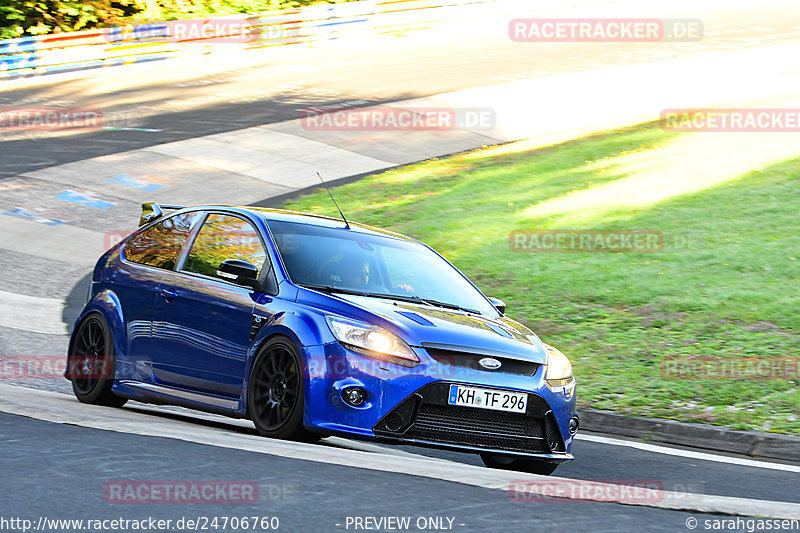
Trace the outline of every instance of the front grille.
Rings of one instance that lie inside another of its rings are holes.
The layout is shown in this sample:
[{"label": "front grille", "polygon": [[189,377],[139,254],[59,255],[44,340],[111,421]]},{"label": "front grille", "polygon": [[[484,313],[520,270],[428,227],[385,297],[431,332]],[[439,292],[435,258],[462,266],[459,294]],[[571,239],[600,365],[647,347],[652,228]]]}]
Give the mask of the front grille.
[{"label": "front grille", "polygon": [[402,441],[413,441],[478,449],[501,450],[534,454],[539,453],[564,452],[564,446],[553,415],[544,399],[536,394],[528,394],[528,407],[526,413],[513,413],[446,404],[450,383],[434,383],[422,388],[395,408],[373,427],[377,436]]},{"label": "front grille", "polygon": [[407,437],[419,440],[482,448],[501,449],[512,451],[548,453],[547,445],[542,437],[541,420],[524,415],[485,410],[467,407],[453,406],[444,407],[422,404],[420,408],[416,421],[407,433]]},{"label": "front grille", "polygon": [[[427,352],[433,359],[442,364],[452,366],[467,368],[480,371],[527,376],[531,377],[534,376],[541,365],[538,363],[513,359],[506,357],[449,350],[431,347],[423,345]],[[480,359],[490,357],[497,360],[501,363],[501,368],[494,370],[489,370],[483,367],[479,363]]]},{"label": "front grille", "polygon": [[447,428],[460,431],[468,431],[512,436],[523,435],[540,438],[542,437],[541,425],[537,419],[520,414],[500,412],[461,406],[442,406],[426,404],[422,404],[417,416],[414,428],[432,430]]}]

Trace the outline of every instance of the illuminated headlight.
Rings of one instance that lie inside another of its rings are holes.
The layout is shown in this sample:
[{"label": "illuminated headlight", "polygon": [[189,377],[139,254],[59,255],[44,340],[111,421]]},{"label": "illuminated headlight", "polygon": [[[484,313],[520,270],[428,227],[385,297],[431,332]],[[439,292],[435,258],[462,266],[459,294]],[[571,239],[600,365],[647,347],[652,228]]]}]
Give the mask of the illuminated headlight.
[{"label": "illuminated headlight", "polygon": [[380,327],[346,319],[328,316],[327,321],[334,336],[346,348],[362,355],[409,367],[416,366],[420,360],[407,344],[396,335]]},{"label": "illuminated headlight", "polygon": [[571,389],[574,385],[573,372],[571,363],[565,355],[555,348],[547,344],[544,344],[547,356],[547,363],[546,368],[545,381],[551,389],[557,388],[566,390],[568,385]]}]

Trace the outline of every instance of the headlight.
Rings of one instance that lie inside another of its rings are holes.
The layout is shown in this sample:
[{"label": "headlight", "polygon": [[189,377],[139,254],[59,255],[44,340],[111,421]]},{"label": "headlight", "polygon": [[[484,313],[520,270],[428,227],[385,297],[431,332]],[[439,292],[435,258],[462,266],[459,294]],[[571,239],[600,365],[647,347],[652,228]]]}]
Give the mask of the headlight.
[{"label": "headlight", "polygon": [[409,367],[416,366],[420,360],[407,344],[396,335],[380,327],[368,324],[336,317],[327,316],[327,321],[332,332],[338,341],[348,349],[357,353],[370,357]]},{"label": "headlight", "polygon": [[547,344],[543,343],[547,354],[547,365],[545,377],[546,383],[551,387],[560,387],[568,383],[573,380],[573,372],[571,363],[565,355],[555,348]]}]

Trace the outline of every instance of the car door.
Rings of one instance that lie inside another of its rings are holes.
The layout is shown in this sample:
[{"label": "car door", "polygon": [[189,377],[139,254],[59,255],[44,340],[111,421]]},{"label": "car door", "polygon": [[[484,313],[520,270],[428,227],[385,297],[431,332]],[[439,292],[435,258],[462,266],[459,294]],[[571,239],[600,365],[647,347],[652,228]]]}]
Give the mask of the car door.
[{"label": "car door", "polygon": [[124,374],[135,379],[150,381],[150,375],[137,375],[143,361],[146,367],[151,357],[152,337],[151,338],[152,316],[157,289],[163,277],[175,267],[182,249],[186,242],[192,225],[199,213],[195,211],[178,214],[165,219],[135,235],[125,242],[122,248],[119,266],[113,270],[109,278],[113,291],[119,299],[127,330],[127,343],[124,361],[133,363]]},{"label": "car door", "polygon": [[213,212],[208,214],[176,271],[166,274],[158,287],[153,316],[154,374],[158,382],[165,385],[232,398],[239,398],[243,378],[255,303],[259,293],[248,287],[240,286],[217,276],[217,270],[221,262],[228,259],[240,259],[250,262],[262,272],[267,261],[263,240],[251,222],[235,214]]}]

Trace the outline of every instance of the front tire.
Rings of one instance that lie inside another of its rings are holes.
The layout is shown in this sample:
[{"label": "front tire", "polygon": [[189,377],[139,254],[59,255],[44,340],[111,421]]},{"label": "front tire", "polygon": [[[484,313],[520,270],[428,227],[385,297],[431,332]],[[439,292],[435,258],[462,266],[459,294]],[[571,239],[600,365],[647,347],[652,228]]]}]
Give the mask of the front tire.
[{"label": "front tire", "polygon": [[542,475],[550,475],[556,470],[559,465],[558,463],[531,459],[522,459],[505,456],[482,453],[481,458],[485,466],[489,468],[508,470],[523,472]]},{"label": "front tire", "polygon": [[77,328],[71,343],[67,360],[68,374],[75,395],[80,402],[89,404],[120,407],[126,403],[127,399],[114,395],[111,391],[114,382],[115,368],[114,343],[109,327],[103,316],[98,313],[94,313],[87,316]]},{"label": "front tire", "polygon": [[304,384],[303,367],[299,351],[293,342],[283,337],[277,337],[268,341],[259,351],[254,361],[248,384],[248,413],[258,432],[264,437],[312,442],[320,439],[320,435],[307,431],[303,426],[304,404]]}]

